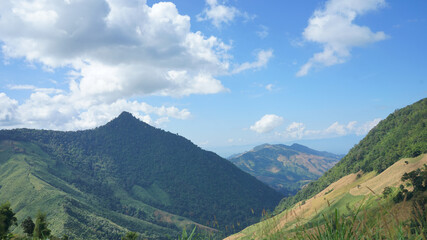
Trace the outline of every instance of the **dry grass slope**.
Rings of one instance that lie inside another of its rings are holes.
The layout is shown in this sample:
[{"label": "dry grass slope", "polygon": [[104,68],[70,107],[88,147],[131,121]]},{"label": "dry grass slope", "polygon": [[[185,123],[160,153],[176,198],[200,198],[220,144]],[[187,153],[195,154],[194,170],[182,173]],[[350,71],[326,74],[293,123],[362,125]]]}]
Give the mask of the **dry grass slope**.
[{"label": "dry grass slope", "polygon": [[[286,210],[279,214],[271,218],[251,226],[238,233],[228,237],[224,240],[251,239],[262,239],[267,235],[273,234],[279,231],[290,231],[295,229],[298,225],[302,225],[319,216],[320,213],[341,200],[340,204],[353,203],[362,199],[367,199],[376,194],[381,194],[385,187],[396,187],[402,184],[401,178],[403,174],[420,168],[427,163],[427,154],[423,154],[418,157],[401,159],[380,174],[375,172],[363,173],[361,172],[347,175],[335,182],[313,197],[303,202],[298,202],[293,208]],[[396,214],[403,218],[408,217],[408,203],[400,203],[391,209],[399,212]]]}]

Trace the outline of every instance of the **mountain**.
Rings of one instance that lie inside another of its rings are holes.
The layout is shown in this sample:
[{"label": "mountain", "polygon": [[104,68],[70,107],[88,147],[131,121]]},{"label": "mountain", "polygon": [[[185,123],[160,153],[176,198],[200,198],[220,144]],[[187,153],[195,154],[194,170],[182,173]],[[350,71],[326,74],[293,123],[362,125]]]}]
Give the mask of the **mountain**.
[{"label": "mountain", "polygon": [[427,152],[427,97],[418,102],[396,111],[383,120],[375,127],[354,147],[349,152],[344,158],[315,182],[310,183],[307,187],[298,192],[294,197],[283,199],[276,209],[277,213],[289,207],[298,202],[314,196],[335,181],[349,174],[356,173],[360,171],[367,172],[375,171],[380,173],[402,158],[409,157],[414,157]]},{"label": "mountain", "polygon": [[254,148],[247,152],[229,157],[229,160],[241,169],[267,184],[286,196],[294,195],[301,187],[318,178],[325,172],[336,164],[340,160],[341,156],[326,152],[320,152],[299,144],[294,144],[290,146],[279,144],[274,145],[264,144]]},{"label": "mountain", "polygon": [[103,126],[90,130],[70,132],[24,129],[0,130],[0,202],[10,201],[13,209],[17,214],[18,219],[23,219],[27,216],[33,216],[40,209],[48,214],[53,234],[60,235],[65,233],[75,238],[117,239],[127,231],[139,232],[144,238],[159,239],[178,234],[184,226],[195,225],[213,231],[233,232],[258,220],[263,209],[273,209],[283,196],[214,153],[203,150],[185,138],[153,127],[133,117],[130,113],[124,112],[120,116]]},{"label": "mountain", "polygon": [[[401,228],[399,221],[411,222],[411,227],[417,227],[417,221],[426,217],[426,212],[416,215],[418,205],[427,210],[427,180],[426,176],[427,170],[427,99],[423,99],[418,102],[396,111],[383,120],[367,134],[367,136],[351,149],[348,154],[316,181],[310,183],[298,192],[295,196],[284,198],[275,210],[275,216],[267,220],[249,227],[237,234],[231,236],[226,239],[241,239],[264,238],[276,232],[282,232],[287,236],[298,226],[305,226],[305,229],[315,227],[319,222],[324,224],[329,213],[337,217],[338,211],[345,216],[353,216],[358,208],[363,205],[362,224],[379,222],[380,228]],[[415,185],[424,190],[413,193],[418,195],[416,204],[409,193],[417,188]],[[412,180],[404,183],[403,175]],[[399,193],[401,199],[408,197],[406,201],[399,202]],[[423,178],[415,177],[417,172],[422,174]],[[386,187],[390,188],[385,194]],[[395,227],[390,224],[398,223]]]}]

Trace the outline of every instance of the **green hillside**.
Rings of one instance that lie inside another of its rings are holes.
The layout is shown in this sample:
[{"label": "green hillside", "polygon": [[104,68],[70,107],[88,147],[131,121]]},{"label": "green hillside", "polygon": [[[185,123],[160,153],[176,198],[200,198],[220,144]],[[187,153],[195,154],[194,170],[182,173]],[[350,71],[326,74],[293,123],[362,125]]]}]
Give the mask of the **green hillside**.
[{"label": "green hillside", "polygon": [[18,219],[23,219],[27,216],[34,216],[39,209],[47,213],[52,224],[51,228],[54,234],[60,235],[64,233],[74,237],[104,239],[116,239],[127,231],[135,231],[147,238],[157,239],[177,235],[186,224],[200,224],[226,232],[236,231],[258,220],[263,209],[273,209],[280,199],[281,195],[224,159],[211,152],[204,151],[183,137],[149,126],[126,112],[104,126],[91,130],[68,132],[22,129],[0,131],[1,148],[0,153],[0,202],[10,201]]},{"label": "green hillside", "polygon": [[359,171],[367,172],[374,171],[380,173],[400,159],[407,157],[414,157],[427,152],[427,98],[401,109],[397,110],[382,121],[368,133],[366,137],[350,150],[348,154],[343,159],[316,181],[311,183],[292,197],[283,199],[275,210],[278,213],[300,201],[310,198],[324,189],[333,182],[351,173],[356,173]]},{"label": "green hillside", "polygon": [[246,152],[228,159],[241,169],[259,179],[286,196],[294,195],[303,186],[312,181],[317,179],[326,171],[335,165],[339,161],[341,156],[330,153],[317,151],[296,143],[290,146],[279,144],[273,145],[269,144],[264,144]]}]

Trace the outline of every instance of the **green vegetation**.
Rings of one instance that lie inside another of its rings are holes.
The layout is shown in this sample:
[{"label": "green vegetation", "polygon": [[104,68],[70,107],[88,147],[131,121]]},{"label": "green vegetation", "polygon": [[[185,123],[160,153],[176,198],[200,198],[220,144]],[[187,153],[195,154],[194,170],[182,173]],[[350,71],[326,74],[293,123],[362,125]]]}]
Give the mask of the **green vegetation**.
[{"label": "green vegetation", "polygon": [[17,222],[18,220],[15,216],[15,214],[10,207],[9,201],[0,206],[0,218],[1,222],[0,227],[1,232],[0,239],[3,240],[68,240],[69,238],[66,234],[61,238],[51,235],[51,231],[48,228],[49,223],[47,221],[46,214],[39,211],[36,217],[36,221],[35,225],[30,216],[21,222],[20,226],[25,234],[25,235],[11,233],[9,228],[12,226],[17,226]]},{"label": "green vegetation", "polygon": [[424,193],[427,189],[427,164],[426,166],[425,164],[423,169],[418,169],[404,174],[401,179],[403,181],[409,181],[409,186],[413,187],[412,191],[407,189],[406,189],[404,185],[400,185],[399,190],[395,197],[393,199],[395,203],[398,203],[403,201],[412,199],[414,196],[418,201],[420,200],[417,199],[425,197],[423,195]]},{"label": "green vegetation", "polygon": [[139,235],[135,232],[128,232],[125,234],[126,235],[122,237],[122,240],[137,240]]},{"label": "green vegetation", "polygon": [[12,225],[16,225],[17,217],[16,219],[15,214],[10,207],[10,203],[8,202],[5,203],[0,205],[0,239],[7,239],[9,235],[9,232],[10,228]]},{"label": "green vegetation", "polygon": [[[420,207],[421,202],[406,202],[405,204],[410,205],[411,216],[405,220],[399,218],[398,213],[391,203],[390,199],[380,201],[380,198],[376,197],[369,199],[365,199],[357,203],[354,209],[348,209],[348,211],[341,211],[339,206],[331,206],[323,212],[318,214],[316,218],[306,222],[302,219],[298,219],[297,223],[297,227],[291,230],[285,230],[278,228],[279,221],[273,217],[265,220],[265,224],[257,231],[257,235],[244,236],[238,239],[251,239],[255,239],[282,240],[350,240],[371,240],[394,239],[417,240],[426,239],[427,235],[426,226],[427,212]],[[427,204],[424,200],[423,204]]]},{"label": "green vegetation", "polygon": [[104,126],[92,130],[68,132],[22,129],[0,130],[0,202],[9,200],[20,219],[36,215],[38,208],[47,213],[47,219],[55,219],[49,226],[53,235],[60,236],[66,234],[73,238],[121,238],[127,231],[137,232],[141,238],[160,239],[178,235],[183,227],[198,223],[206,226],[201,228],[211,232],[217,229],[226,233],[232,233],[258,220],[263,209],[273,209],[281,198],[280,194],[241,170],[228,161],[211,152],[204,151],[185,138],[152,127],[138,120],[128,113],[122,113],[119,117]]},{"label": "green vegetation", "polygon": [[379,212],[378,214],[372,215],[363,214],[363,211],[360,206],[353,215],[348,215],[340,214],[336,207],[333,214],[326,215],[322,215],[323,219],[322,223],[318,224],[311,228],[303,227],[296,233],[295,233],[298,239],[320,240],[343,240],[370,239],[374,240],[389,239],[425,239],[425,236],[421,227],[412,227],[403,221],[390,221],[389,218],[394,218],[393,214],[386,212]]},{"label": "green vegetation", "polygon": [[299,201],[305,200],[313,196],[340,178],[351,173],[356,173],[360,171],[366,172],[377,171],[379,174],[398,160],[405,157],[413,157],[427,152],[427,131],[426,127],[427,123],[427,99],[423,99],[411,105],[396,111],[390,115],[371,130],[363,140],[349,151],[349,152],[343,159],[316,181],[312,182],[292,197],[284,198],[276,208],[275,213],[279,213],[285,209],[289,208]]},{"label": "green vegetation", "polygon": [[21,226],[24,231],[28,236],[32,236],[34,231],[35,225],[31,217],[29,215],[21,224]]},{"label": "green vegetation", "polygon": [[190,234],[187,233],[186,229],[183,229],[182,235],[177,239],[180,240],[194,240],[195,238],[195,234],[196,228],[195,226]]},{"label": "green vegetation", "polygon": [[33,232],[33,236],[36,238],[40,239],[44,239],[49,237],[51,233],[51,231],[52,230],[48,229],[48,225],[46,217],[46,214],[39,211],[37,214],[36,219],[36,220]]},{"label": "green vegetation", "polygon": [[224,237],[224,236],[216,234],[212,234],[212,233],[198,231],[197,227],[194,227],[192,231],[190,232],[186,232],[188,231],[184,228],[181,234],[177,239],[180,240],[204,240],[223,239]]},{"label": "green vegetation", "polygon": [[317,179],[326,171],[332,167],[340,160],[341,156],[326,152],[322,152],[311,149],[302,145],[296,144],[289,146],[281,144],[272,145],[268,144],[263,144],[249,151],[230,158],[228,159],[244,171],[256,177],[285,196],[295,195],[301,188],[309,182]]}]

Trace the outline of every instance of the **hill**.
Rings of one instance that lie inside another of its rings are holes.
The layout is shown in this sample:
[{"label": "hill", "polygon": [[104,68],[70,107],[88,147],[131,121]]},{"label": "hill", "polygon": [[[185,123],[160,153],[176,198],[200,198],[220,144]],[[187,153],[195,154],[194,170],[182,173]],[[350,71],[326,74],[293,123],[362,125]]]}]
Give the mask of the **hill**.
[{"label": "hill", "polygon": [[345,176],[352,173],[356,173],[360,171],[367,172],[375,171],[380,173],[402,158],[409,157],[414,157],[427,152],[427,132],[426,128],[427,122],[427,97],[411,105],[396,111],[383,120],[367,134],[367,136],[354,146],[343,159],[316,181],[311,183],[305,188],[298,192],[295,196],[283,199],[274,212],[278,213],[300,201],[310,198],[324,189],[332,183]]},{"label": "hill", "polygon": [[229,160],[241,169],[267,184],[286,196],[294,195],[301,187],[318,178],[326,171],[332,167],[340,160],[341,156],[326,152],[320,152],[299,144],[294,144],[290,146],[279,144],[274,145],[268,144],[264,144],[254,148],[247,152],[230,157]]},{"label": "hill", "polygon": [[28,215],[33,216],[38,209],[47,212],[52,224],[53,233],[60,235],[65,233],[75,238],[101,238],[116,239],[126,231],[139,232],[145,238],[157,239],[175,235],[186,225],[197,224],[227,232],[232,232],[258,220],[263,209],[273,209],[282,196],[275,191],[214,153],[202,150],[185,138],[153,127],[124,112],[117,118],[105,125],[91,130],[68,132],[24,129],[0,130],[0,202],[9,201],[20,220]]},{"label": "hill", "polygon": [[[245,239],[307,239],[307,235],[303,234],[310,234],[310,228],[323,224],[325,221],[325,216],[335,216],[335,210],[342,216],[352,218],[361,204],[363,206],[361,215],[365,225],[382,225],[383,229],[394,227],[395,223],[399,227],[400,222],[409,222],[412,217],[414,201],[413,199],[407,199],[406,201],[395,203],[394,198],[398,192],[399,186],[404,183],[401,179],[404,174],[411,172],[417,169],[422,169],[427,162],[427,154],[423,154],[415,158],[405,158],[398,161],[381,173],[370,172],[364,174],[360,172],[347,175],[334,182],[311,198],[299,202],[292,207],[272,217],[253,225],[234,235],[227,237],[226,240]],[[358,238],[354,239],[395,239],[389,236],[384,238],[375,236],[371,237],[365,236],[365,238],[359,233]],[[385,188],[390,188],[391,192],[389,196],[383,194]],[[425,191],[422,198],[427,198]],[[379,229],[371,229],[372,233]],[[373,224],[376,221],[384,221]],[[338,237],[333,239],[343,239]]]},{"label": "hill", "polygon": [[[336,214],[338,210],[346,216],[354,214],[355,209],[362,204],[366,205],[363,215],[368,218],[361,221],[364,225],[377,221],[383,224],[381,228],[389,228],[388,224],[410,219],[417,221],[420,217],[409,216],[414,213],[412,200],[396,204],[399,194],[406,196],[410,199],[407,188],[416,189],[415,184],[422,184],[424,191],[427,187],[427,180],[417,179],[399,186],[403,181],[405,174],[424,167],[427,162],[427,106],[427,99],[423,99],[415,103],[392,113],[375,127],[338,163],[317,180],[309,184],[292,197],[284,198],[275,210],[275,216],[267,220],[247,228],[243,231],[228,238],[229,239],[252,239],[258,237],[269,237],[278,232],[284,233],[281,239],[291,236],[298,226],[313,227],[318,221],[325,223],[324,216],[330,213]],[[427,194],[421,191],[420,196],[422,209],[426,209]],[[374,215],[384,211],[391,213],[391,218]],[[383,190],[389,186],[390,198]],[[422,172],[425,179],[426,169]],[[411,173],[405,177],[415,175]],[[348,223],[348,219],[342,221]],[[384,210],[385,205],[388,210]]]}]

